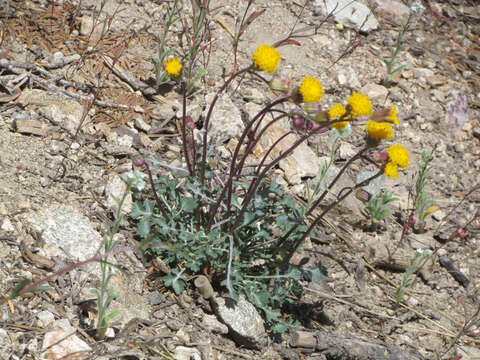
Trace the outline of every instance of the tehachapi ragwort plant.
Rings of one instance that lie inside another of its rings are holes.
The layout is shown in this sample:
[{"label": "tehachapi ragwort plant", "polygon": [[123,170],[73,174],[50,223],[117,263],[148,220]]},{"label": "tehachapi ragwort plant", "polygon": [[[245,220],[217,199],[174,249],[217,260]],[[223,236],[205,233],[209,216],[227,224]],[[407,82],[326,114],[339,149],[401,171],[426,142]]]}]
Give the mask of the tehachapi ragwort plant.
[{"label": "tehachapi ragwort plant", "polygon": [[[275,45],[260,44],[252,55],[252,63],[245,68],[235,70],[219,89],[208,107],[201,131],[195,134],[195,121],[186,113],[187,87],[182,67],[177,65],[180,72],[176,77],[183,95],[183,114],[181,130],[185,168],[175,168],[161,163],[158,158],[146,158],[141,161],[148,175],[151,187],[147,192],[137,193],[132,215],[137,222],[138,233],[144,240],[142,246],[161,256],[164,262],[172,267],[172,272],[163,278],[178,294],[184,289],[189,276],[202,273],[208,276],[217,289],[225,289],[234,300],[242,292],[263,313],[273,332],[284,332],[294,321],[281,316],[284,306],[299,299],[302,293],[301,280],[321,281],[324,275],[320,269],[291,264],[292,257],[326,214],[354,191],[383,174],[393,178],[398,176],[398,168],[408,168],[409,153],[400,145],[391,146],[383,158],[371,156],[385,139],[391,139],[394,135],[393,127],[399,123],[396,106],[374,112],[369,98],[363,94],[354,92],[347,100],[345,105],[338,103],[327,111],[322,110],[319,103],[324,94],[322,83],[314,76],[305,76],[298,86],[288,86],[289,82],[268,81],[261,72],[274,75],[282,61],[278,47],[294,43],[289,36]],[[304,209],[270,177],[271,171],[301,144],[311,137],[324,133],[333,128],[340,131],[350,123],[357,125],[365,124],[366,144],[350,159],[323,191]],[[243,80],[247,74],[266,82],[278,96],[247,122],[229,161],[223,165],[209,140],[210,120],[217,101],[235,79]],[[271,126],[284,118],[291,119],[294,128],[277,139],[263,155],[254,170],[246,175],[245,166],[261,138]],[[325,204],[327,195],[354,162],[375,168],[373,175],[360,183],[341,189],[330,203]],[[296,136],[296,141],[285,151],[272,158],[273,149],[288,136]],[[172,170],[170,174],[160,177],[153,176],[152,167],[164,166]],[[288,102],[295,104],[295,110],[286,112],[281,105]],[[267,118],[266,114],[273,114],[273,118]]]},{"label": "tehachapi ragwort plant", "polygon": [[[383,174],[393,178],[398,177],[398,168],[408,168],[409,154],[401,145],[391,145],[386,152],[376,150],[384,141],[394,136],[393,126],[399,124],[396,106],[374,112],[371,102],[365,95],[354,92],[347,100],[345,105],[338,103],[325,112],[318,103],[323,97],[323,86],[314,76],[306,76],[297,87],[290,86],[290,80],[266,80],[260,72],[274,74],[282,60],[278,48],[285,45],[300,45],[294,38],[302,37],[302,32],[292,29],[288,36],[274,45],[263,44],[258,46],[249,66],[239,70],[235,67],[227,81],[219,88],[209,107],[200,136],[194,134],[195,122],[186,112],[187,97],[191,90],[195,60],[201,48],[195,40],[188,44],[193,56],[182,58],[187,60],[187,66],[171,51],[167,56],[163,53],[168,29],[160,43],[159,58],[156,62],[159,84],[169,78],[176,80],[183,93],[182,139],[185,168],[177,168],[161,163],[156,159],[139,157],[134,164],[144,168],[147,174],[135,172],[125,178],[128,188],[136,187],[136,198],[131,215],[137,222],[137,231],[143,240],[140,247],[160,255],[173,269],[163,279],[165,284],[172,287],[176,293],[182,292],[190,276],[201,272],[208,276],[217,289],[226,289],[233,300],[242,292],[263,313],[273,332],[281,333],[296,322],[280,312],[287,304],[295,302],[302,294],[301,280],[320,282],[324,276],[321,267],[307,268],[302,260],[298,265],[291,264],[292,257],[326,214],[349,195]],[[342,132],[348,124],[359,125],[364,123],[366,133],[365,144],[340,170],[329,184],[303,208],[269,177],[271,170],[310,137],[320,135],[334,128]],[[236,78],[243,79],[247,74],[266,82],[278,97],[263,108],[247,123],[228,164],[221,163],[208,136],[210,119],[217,100]],[[119,247],[112,241],[120,223],[120,211],[105,243],[105,252],[59,270],[48,276],[33,282],[23,281],[14,288],[7,299],[0,299],[1,303],[34,291],[44,290],[43,284],[57,276],[93,261],[99,261],[102,269],[102,281],[98,296],[99,316],[97,329],[99,338],[103,337],[110,321],[116,313],[106,314],[115,293],[108,286],[113,273],[107,258],[116,254],[134,250],[136,245]],[[284,118],[290,119],[294,128],[276,140],[262,156],[259,163],[249,175],[245,175],[245,164],[261,138],[272,125]],[[361,162],[362,166],[376,169],[371,176],[349,187],[341,189],[330,203],[326,203],[326,196],[354,162]],[[272,150],[288,136],[295,136],[296,140],[287,150],[269,160]],[[199,6],[198,24],[204,24],[202,17],[208,9],[209,0],[192,0],[192,6]],[[244,17],[240,22],[237,43],[246,26],[264,12],[260,11]],[[156,177],[150,169],[154,166],[164,166],[171,170],[171,175]],[[289,102],[296,104],[296,111],[285,112],[280,105]],[[142,191],[144,175],[148,177],[150,189]],[[168,14],[170,23],[178,20],[173,12]],[[266,114],[275,114],[271,120],[266,119]],[[119,211],[124,200],[118,199]],[[247,10],[253,1],[249,0]]]}]

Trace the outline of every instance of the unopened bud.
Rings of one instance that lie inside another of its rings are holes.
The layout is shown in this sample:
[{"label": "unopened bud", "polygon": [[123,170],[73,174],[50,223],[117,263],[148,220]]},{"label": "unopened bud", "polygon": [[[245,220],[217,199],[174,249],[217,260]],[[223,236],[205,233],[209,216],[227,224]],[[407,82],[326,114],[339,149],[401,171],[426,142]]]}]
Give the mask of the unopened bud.
[{"label": "unopened bud", "polygon": [[134,162],[135,166],[144,166],[145,164],[145,160],[142,156],[138,156],[135,160]]},{"label": "unopened bud", "polygon": [[388,154],[385,152],[375,152],[373,155],[373,160],[378,161],[384,161],[388,160]]},{"label": "unopened bud", "polygon": [[304,129],[305,124],[305,120],[303,118],[299,117],[295,117],[293,120],[293,125],[298,129]]},{"label": "unopened bud", "polygon": [[192,118],[191,116],[187,115],[185,118],[185,125],[187,128],[194,129],[195,127],[195,123]]},{"label": "unopened bud", "polygon": [[277,92],[283,93],[287,93],[289,91],[290,87],[290,80],[277,78],[273,78],[270,82],[269,85],[272,91]]},{"label": "unopened bud", "polygon": [[314,118],[314,120],[315,122],[320,124],[326,122],[328,119],[328,114],[326,112],[322,111],[318,111]]}]

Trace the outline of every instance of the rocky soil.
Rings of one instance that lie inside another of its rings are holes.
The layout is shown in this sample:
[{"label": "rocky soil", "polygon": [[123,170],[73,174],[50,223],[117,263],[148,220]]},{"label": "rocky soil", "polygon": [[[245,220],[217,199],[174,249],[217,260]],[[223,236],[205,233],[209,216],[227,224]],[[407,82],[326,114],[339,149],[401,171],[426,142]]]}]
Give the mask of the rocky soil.
[{"label": "rocky soil", "polygon": [[[127,272],[119,272],[112,282],[120,295],[111,308],[121,310],[103,342],[95,339],[96,305],[89,288],[98,287],[100,274],[97,262],[50,279],[51,289],[0,304],[0,359],[411,359],[480,359],[480,185],[480,9],[476,0],[424,1],[425,13],[414,20],[398,59],[407,67],[395,75],[391,86],[382,86],[386,71],[378,56],[388,55],[409,12],[410,0],[394,1],[374,0],[363,2],[372,11],[366,23],[360,4],[349,5],[324,22],[317,33],[300,40],[301,46],[282,46],[280,75],[295,83],[308,74],[318,77],[325,88],[325,107],[344,100],[355,90],[369,95],[375,107],[398,105],[400,122],[395,141],[404,145],[412,154],[410,170],[398,179],[382,179],[381,187],[392,191],[399,200],[391,204],[393,213],[378,231],[370,231],[361,201],[352,197],[322,224],[320,239],[312,239],[304,248],[312,263],[324,265],[329,277],[321,286],[306,283],[303,314],[297,314],[304,327],[274,342],[262,329],[261,320],[248,302],[242,305],[242,315],[222,313],[221,297],[207,302],[192,285],[178,297],[159,280],[163,273],[156,258],[142,264],[140,253],[115,254],[115,261]],[[148,0],[21,1],[1,0],[0,11],[0,293],[4,298],[21,279],[38,279],[71,264],[95,256],[113,220],[116,205],[109,194],[121,195],[125,187],[119,176],[133,169],[136,154],[158,154],[164,163],[176,163],[182,143],[178,129],[181,99],[176,87],[155,87],[153,62],[167,2]],[[303,12],[301,0],[255,0],[253,8],[267,11],[250,26],[239,45],[239,65],[247,65],[257,44],[273,43],[286,36],[292,26],[317,25],[326,19],[325,1],[309,1]],[[210,19],[211,47],[205,80],[188,102],[190,115],[198,120],[212,93],[223,83],[233,64],[230,32],[247,1],[211,0],[211,9],[219,7]],[[275,97],[262,83],[248,78],[219,105],[224,114],[214,125],[221,153],[228,157],[229,146],[251,113]],[[328,153],[328,136],[318,135],[275,172],[278,180],[301,201]],[[433,152],[433,167],[428,180],[428,192],[440,208],[427,220],[426,233],[407,235],[399,246],[404,223],[412,207],[410,192],[423,148]],[[408,299],[398,304],[395,290],[416,248],[436,252],[411,285]],[[352,135],[340,143],[335,165],[340,168],[362,142],[362,129],[355,127]],[[137,244],[134,224],[125,220],[117,237],[122,245]],[[466,236],[448,239],[459,228],[466,230]],[[316,251],[344,261],[344,266],[323,255],[310,255]],[[132,209],[132,198],[126,198],[125,215]],[[173,31],[172,44],[179,40],[178,28]],[[360,169],[355,167],[349,175],[352,181]],[[191,7],[185,1],[185,14]],[[250,333],[255,322],[261,324]]]}]

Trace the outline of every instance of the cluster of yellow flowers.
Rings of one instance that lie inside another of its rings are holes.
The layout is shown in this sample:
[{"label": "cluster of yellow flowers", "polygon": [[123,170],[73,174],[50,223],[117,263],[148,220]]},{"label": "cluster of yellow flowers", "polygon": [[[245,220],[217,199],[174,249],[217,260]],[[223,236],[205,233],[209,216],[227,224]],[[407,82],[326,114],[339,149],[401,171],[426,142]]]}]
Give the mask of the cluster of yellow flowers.
[{"label": "cluster of yellow flowers", "polygon": [[[373,115],[373,107],[369,98],[363,94],[355,92],[347,99],[347,108],[339,103],[332,106],[325,115],[317,114],[316,121],[324,121],[326,116],[331,123],[330,125],[338,130],[342,130],[348,123],[350,119],[365,117],[370,118],[367,123],[365,128],[368,138],[378,145],[379,140],[390,139],[394,136],[394,131],[392,125],[399,125],[398,114],[399,113],[396,105],[387,110],[377,112]],[[275,47],[265,44],[257,46],[256,52],[252,54],[253,63],[256,68],[273,74],[277,71],[278,65],[281,60],[279,51]],[[392,145],[387,150],[389,161],[384,168],[384,173],[389,177],[394,178],[398,177],[398,167],[407,168],[409,161],[409,153],[402,145]],[[303,78],[298,90],[304,103],[317,103],[323,96],[324,92],[321,82],[311,75]],[[164,66],[166,72],[171,76],[178,77],[183,66],[176,56],[165,61]]]},{"label": "cluster of yellow flowers", "polygon": [[[392,139],[394,135],[393,125],[399,126],[398,113],[397,105],[392,106],[390,109],[373,113],[373,107],[369,98],[363,94],[354,92],[347,100],[347,108],[339,103],[332,106],[325,115],[319,113],[314,119],[319,122],[324,121],[327,115],[332,127],[339,130],[343,129],[351,119],[364,117],[368,119],[365,129],[368,137],[372,144],[377,144],[382,140]],[[256,51],[252,56],[253,61],[256,68],[271,73],[275,73],[281,58],[278,50],[269,45],[264,44],[258,46]],[[394,178],[398,177],[398,167],[407,168],[409,160],[409,153],[402,145],[393,145],[388,148],[388,154],[389,162],[385,165],[384,172],[387,176]],[[311,75],[303,79],[298,89],[301,98],[304,103],[314,103],[319,101],[323,96],[323,88],[321,82]]]}]

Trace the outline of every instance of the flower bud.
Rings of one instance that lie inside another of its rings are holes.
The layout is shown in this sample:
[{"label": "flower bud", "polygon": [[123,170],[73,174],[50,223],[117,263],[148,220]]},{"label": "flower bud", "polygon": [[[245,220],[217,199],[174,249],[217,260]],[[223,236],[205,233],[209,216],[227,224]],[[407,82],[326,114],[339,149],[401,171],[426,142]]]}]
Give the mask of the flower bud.
[{"label": "flower bud", "polygon": [[290,87],[290,80],[286,79],[277,78],[273,78],[269,83],[269,86],[273,92],[286,93],[289,91]]},{"label": "flower bud", "polygon": [[374,161],[379,161],[379,162],[388,160],[388,154],[385,152],[377,152],[372,155]]},{"label": "flower bud", "polygon": [[144,166],[145,164],[145,160],[142,156],[138,156],[135,160],[134,162],[135,166]]},{"label": "flower bud", "polygon": [[185,125],[187,128],[194,129],[195,127],[195,123],[192,118],[191,116],[187,115],[185,118]]},{"label": "flower bud", "polygon": [[318,111],[314,118],[314,120],[315,122],[320,124],[326,122],[328,119],[328,113],[327,113],[323,111]]},{"label": "flower bud", "polygon": [[299,117],[295,117],[293,120],[293,124],[295,128],[300,129],[304,129],[305,124],[305,120],[303,118]]},{"label": "flower bud", "polygon": [[311,127],[308,129],[311,130],[313,132],[319,133],[323,133],[327,131],[328,131],[328,127],[326,126],[325,125],[310,121]]}]

